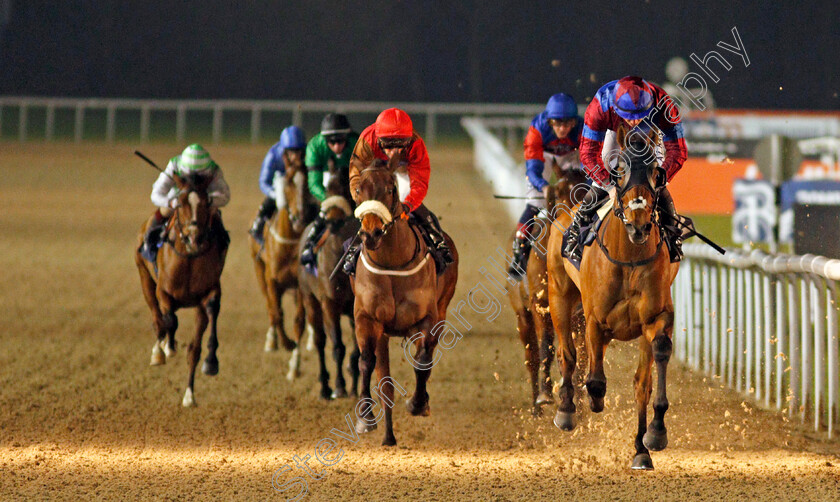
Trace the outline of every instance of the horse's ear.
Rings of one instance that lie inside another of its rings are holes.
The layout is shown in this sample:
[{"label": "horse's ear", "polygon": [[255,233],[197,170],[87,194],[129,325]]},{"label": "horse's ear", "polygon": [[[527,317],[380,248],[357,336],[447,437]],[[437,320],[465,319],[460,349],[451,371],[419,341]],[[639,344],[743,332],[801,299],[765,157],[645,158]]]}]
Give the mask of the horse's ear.
[{"label": "horse's ear", "polygon": [[183,191],[190,185],[187,179],[175,173],[173,173],[171,177],[175,184],[178,189]]}]

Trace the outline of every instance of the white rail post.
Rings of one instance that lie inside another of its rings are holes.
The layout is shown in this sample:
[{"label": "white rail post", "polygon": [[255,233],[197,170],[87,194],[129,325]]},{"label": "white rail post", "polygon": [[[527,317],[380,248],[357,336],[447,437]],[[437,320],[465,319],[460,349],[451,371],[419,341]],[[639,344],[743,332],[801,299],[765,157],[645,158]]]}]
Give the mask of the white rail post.
[{"label": "white rail post", "polygon": [[84,105],[80,102],[78,102],[75,107],[74,126],[74,142],[79,143],[83,140],[84,118],[84,111],[85,113]]},{"label": "white rail post", "polygon": [[176,108],[176,140],[178,144],[182,144],[185,140],[186,134],[186,116],[187,108],[185,104],[179,104]]},{"label": "white rail post", "polygon": [[143,105],[140,110],[140,128],[141,142],[146,143],[149,141],[150,125],[150,107],[147,105]]},{"label": "white rail post", "polygon": [[436,141],[436,114],[434,109],[430,108],[426,114],[425,141],[427,143],[430,145],[434,145]]},{"label": "white rail post", "polygon": [[828,418],[828,435],[831,439],[833,432],[833,426],[837,416],[838,408],[838,387],[840,387],[840,368],[838,368],[838,316],[836,300],[836,282],[829,279],[827,291],[826,306],[828,313],[827,324],[828,334],[827,338],[828,344]]},{"label": "white rail post", "polygon": [[302,105],[298,104],[292,109],[292,124],[302,128]]},{"label": "white rail post", "polygon": [[223,124],[222,119],[223,110],[221,106],[217,105],[213,107],[213,116],[212,139],[213,143],[217,144],[221,142],[222,134],[222,128]]},{"label": "white rail post", "polygon": [[711,351],[710,334],[712,310],[711,303],[711,268],[708,262],[704,261],[702,265],[701,273],[702,277],[702,299],[703,303],[702,308],[703,329],[702,352],[702,370],[709,376],[711,372],[710,355]]},{"label": "white rail post", "polygon": [[747,316],[745,325],[746,329],[745,358],[746,358],[745,373],[745,393],[750,394],[755,393],[754,374],[753,364],[756,334],[756,325],[758,321],[756,314],[757,292],[754,287],[755,283],[754,278],[755,273],[752,269],[746,270],[746,286],[745,291]]},{"label": "white rail post", "polygon": [[701,365],[700,353],[701,347],[701,339],[703,315],[702,306],[702,291],[697,291],[701,284],[701,269],[699,262],[693,268],[692,294],[693,298],[693,306],[692,310],[693,314],[692,341],[692,361],[691,366],[696,370],[701,370]]},{"label": "white rail post", "polygon": [[24,143],[27,139],[28,119],[28,105],[25,103],[21,103],[19,107],[19,128],[18,132],[19,136],[19,141]]},{"label": "white rail post", "polygon": [[780,274],[776,276],[775,289],[776,333],[775,359],[776,409],[782,409],[783,405],[783,387],[785,355],[787,345],[785,342],[785,317],[784,306],[786,302],[783,300],[785,288],[785,279],[784,275]]},{"label": "white rail post", "polygon": [[261,134],[261,108],[258,106],[253,106],[251,112],[251,144],[258,144]]},{"label": "white rail post", "polygon": [[719,286],[721,271],[719,265],[713,264],[710,270],[711,274],[711,327],[710,331],[711,343],[711,350],[710,359],[712,376],[719,376],[719,363],[718,359],[720,354],[719,348],[720,332],[719,328],[720,324],[721,306],[719,296]]},{"label": "white rail post", "polygon": [[764,333],[763,308],[766,303],[761,285],[762,272],[757,269],[753,273],[753,292],[755,296],[754,306],[755,312],[754,320],[756,323],[754,334],[754,367],[753,371],[755,400],[761,401],[762,397],[762,382],[761,384],[762,368],[763,338]]},{"label": "white rail post", "polygon": [[54,139],[55,123],[55,105],[51,103],[47,105],[46,112],[45,135],[45,139],[48,143]]},{"label": "white rail post", "polygon": [[115,139],[116,119],[116,105],[112,104],[109,104],[106,109],[106,143],[113,143]]},{"label": "white rail post", "polygon": [[[746,337],[747,327],[751,314],[751,310],[744,301],[738,301],[738,316],[737,323],[738,325],[736,342],[736,390],[740,392],[744,390],[744,383],[746,379],[744,372],[746,356]],[[738,276],[736,297],[743,300],[747,294],[747,286],[749,282],[747,279],[747,271],[743,269],[738,269],[737,274]]]},{"label": "white rail post", "polygon": [[731,319],[729,324],[731,331],[727,331],[727,380],[729,388],[733,388],[736,374],[737,332],[740,320],[737,315],[736,308],[736,299],[739,298],[736,289],[736,283],[737,273],[734,268],[729,268],[727,273],[728,275],[728,286],[727,291],[729,308],[728,306],[728,312]]},{"label": "white rail post", "polygon": [[800,332],[801,336],[801,394],[800,400],[801,420],[805,421],[810,394],[811,370],[813,366],[811,353],[813,337],[811,333],[810,314],[810,277],[803,276],[801,282],[801,328]]},{"label": "white rail post", "polygon": [[770,406],[772,367],[772,356],[771,352],[774,337],[773,322],[773,315],[775,311],[772,293],[774,290],[771,286],[771,279],[769,273],[763,271],[762,275],[763,285],[763,307],[764,321],[763,350],[763,384],[764,388],[763,393],[765,405]]},{"label": "white rail post", "polygon": [[800,298],[797,293],[797,277],[791,273],[788,277],[788,320],[789,342],[789,354],[788,361],[790,369],[789,374],[789,382],[788,391],[790,395],[789,410],[788,416],[792,418],[800,406],[801,400],[801,391],[800,389],[801,373],[800,328],[801,325],[797,315],[800,310]]},{"label": "white rail post", "polygon": [[813,333],[814,375],[814,427],[817,432],[819,430],[821,421],[821,409],[823,390],[823,384],[825,369],[824,349],[823,348],[825,336],[825,303],[821,298],[821,293],[824,289],[822,279],[818,277],[814,277],[811,283],[811,297],[814,329]]}]

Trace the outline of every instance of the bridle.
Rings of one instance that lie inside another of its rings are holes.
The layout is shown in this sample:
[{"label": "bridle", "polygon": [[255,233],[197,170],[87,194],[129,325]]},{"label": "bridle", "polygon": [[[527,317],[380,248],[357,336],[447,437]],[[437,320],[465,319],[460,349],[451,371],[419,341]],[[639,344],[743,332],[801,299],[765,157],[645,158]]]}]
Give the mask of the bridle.
[{"label": "bridle", "polygon": [[[209,215],[205,226],[200,233],[195,243],[196,247],[194,251],[189,251],[185,253],[179,251],[175,245],[168,238],[163,241],[169,243],[176,255],[183,258],[191,258],[205,254],[211,247],[210,233],[212,222],[212,215]],[[176,208],[174,212],[173,226],[181,243],[185,249],[189,249],[191,245],[188,236],[184,231],[184,224],[181,219],[180,208]],[[193,221],[189,222],[189,226],[197,226],[195,215],[193,215]],[[192,189],[190,193],[196,191]]]}]

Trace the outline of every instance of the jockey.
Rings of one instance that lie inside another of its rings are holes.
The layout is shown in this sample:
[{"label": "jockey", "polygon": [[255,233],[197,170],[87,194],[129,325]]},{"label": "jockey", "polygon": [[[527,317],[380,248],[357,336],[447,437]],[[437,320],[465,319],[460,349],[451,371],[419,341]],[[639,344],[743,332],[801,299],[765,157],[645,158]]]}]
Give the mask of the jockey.
[{"label": "jockey", "polygon": [[154,183],[151,194],[151,200],[158,208],[149,220],[146,233],[144,237],[143,252],[144,256],[154,256],[153,251],[160,243],[165,226],[174,209],[178,204],[178,197],[179,191],[172,176],[176,175],[180,176],[193,175],[213,177],[207,189],[209,201],[212,208],[224,207],[230,199],[230,189],[224,178],[221,168],[212,160],[208,152],[201,146],[197,144],[190,144],[179,156],[173,157]]},{"label": "jockey", "polygon": [[526,161],[526,170],[529,187],[527,194],[529,201],[519,220],[513,244],[513,261],[508,270],[509,276],[520,281],[523,275],[519,272],[526,270],[531,244],[529,230],[529,224],[545,206],[545,201],[550,185],[543,175],[546,161],[551,161],[560,166],[559,158],[577,149],[579,144],[583,121],[577,112],[577,106],[572,96],[562,93],[551,96],[544,111],[533,118],[524,142],[524,153]]},{"label": "jockey", "polygon": [[[364,130],[355,146],[350,164],[349,176],[350,192],[356,203],[361,171],[375,159],[388,160],[401,153],[407,161],[406,173],[400,168],[396,173],[400,200],[406,213],[413,213],[428,239],[427,244],[435,256],[439,272],[454,260],[445,242],[443,232],[435,216],[422,204],[427,192],[430,173],[430,163],[425,143],[414,129],[411,119],[405,111],[395,108],[389,108],[380,113],[375,122]],[[357,245],[348,250],[343,269],[349,275],[354,274],[356,261],[361,250],[361,246]]]},{"label": "jockey", "polygon": [[[602,150],[607,130],[617,131],[622,127],[646,132],[652,130],[661,133],[665,151],[662,172],[657,175],[657,185],[661,187],[657,204],[661,221],[667,226],[676,221],[676,211],[671,196],[665,186],[681,168],[687,157],[687,150],[682,126],[673,101],[663,89],[636,76],[629,76],[608,83],[599,90],[586,110],[580,150],[582,162],[587,175],[593,182],[576,213],[568,231],[568,239],[565,251],[568,256],[580,260],[582,252],[578,243],[581,227],[590,224],[597,210],[607,200],[610,175],[602,157]],[[681,254],[681,241],[679,231],[668,238],[672,261],[679,261]]]},{"label": "jockey", "polygon": [[275,189],[275,176],[284,177],[286,171],[285,167],[287,163],[291,164],[302,160],[306,142],[304,132],[298,126],[289,126],[282,131],[279,142],[270,148],[263,162],[259,178],[259,185],[261,190],[266,196],[260,207],[257,215],[249,232],[258,242],[263,243],[263,230],[266,222],[273,216],[277,209],[277,201],[280,200],[281,205],[285,205],[285,197],[281,190],[279,194]]},{"label": "jockey", "polygon": [[[320,133],[311,139],[307,145],[305,159],[308,175],[308,184],[310,192],[319,202],[323,202],[327,198],[326,189],[329,179],[325,179],[325,174],[330,175],[329,163],[333,163],[335,172],[341,184],[341,192],[349,199],[349,191],[347,175],[351,156],[359,135],[351,129],[348,119],[345,115],[329,113],[322,120]],[[325,214],[321,211],[315,221],[306,237],[300,260],[305,265],[316,266],[314,247],[326,228]]]}]

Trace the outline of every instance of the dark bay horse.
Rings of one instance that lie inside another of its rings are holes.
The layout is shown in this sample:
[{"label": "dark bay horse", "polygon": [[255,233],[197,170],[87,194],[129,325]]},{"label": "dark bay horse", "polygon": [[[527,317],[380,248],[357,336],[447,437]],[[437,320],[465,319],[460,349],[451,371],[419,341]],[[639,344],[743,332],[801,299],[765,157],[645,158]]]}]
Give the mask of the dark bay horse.
[{"label": "dark bay horse", "polygon": [[[321,203],[321,210],[325,215],[327,229],[316,245],[317,257],[317,274],[312,274],[300,264],[299,279],[299,287],[308,325],[313,329],[315,346],[319,356],[319,380],[321,384],[320,396],[325,399],[343,398],[348,396],[342,365],[346,354],[346,348],[342,339],[341,316],[347,316],[354,326],[353,308],[355,300],[348,276],[340,271],[330,277],[343,255],[343,243],[354,236],[359,228],[359,222],[355,217],[347,198],[328,187],[327,193],[331,195]],[[352,343],[353,347],[349,361],[352,384],[351,393],[356,396],[358,390],[359,364],[360,352],[353,333]],[[328,336],[333,346],[333,355],[336,365],[335,391],[329,387],[329,373],[326,366],[325,353],[325,344]],[[310,231],[308,226],[303,235]]]},{"label": "dark bay horse", "polygon": [[[580,169],[568,169],[561,171],[557,169],[558,179],[550,191],[546,206],[548,218],[542,218],[534,222],[531,232],[533,242],[525,279],[515,288],[509,289],[508,296],[517,318],[517,330],[525,351],[525,362],[530,378],[533,404],[532,413],[536,416],[541,414],[543,405],[553,403],[553,386],[550,371],[555,352],[554,332],[550,315],[547,274],[547,259],[546,252],[550,235],[550,229],[553,219],[562,217],[563,209],[573,207],[571,194],[574,188],[586,184],[586,177]],[[513,233],[508,241],[513,241]]]},{"label": "dark bay horse", "polygon": [[[305,321],[303,308],[298,291],[298,247],[301,234],[311,215],[307,207],[306,174],[302,159],[297,162],[286,166],[285,181],[283,188],[286,204],[278,209],[263,231],[264,247],[249,234],[249,245],[254,264],[259,286],[266,300],[269,317],[269,326],[265,339],[264,351],[274,351],[278,349],[278,335],[285,349],[292,352],[289,363],[288,381],[298,377],[301,357],[299,345],[304,329]],[[290,339],[285,330],[282,303],[283,294],[291,290],[295,295],[294,339]]]},{"label": "dark bay horse", "polygon": [[[558,333],[563,381],[555,424],[566,431],[574,428],[574,389],[571,384],[576,362],[576,352],[569,328],[569,316],[573,306],[582,301],[586,324],[585,340],[588,365],[586,384],[592,412],[603,411],[606,383],[603,362],[605,349],[612,340],[628,341],[639,338],[640,357],[635,379],[638,426],[635,442],[636,453],[631,466],[635,469],[652,469],[653,465],[649,452],[663,450],[668,442],[664,419],[668,406],[666,394],[666,370],[672,349],[674,307],[669,289],[678,268],[678,262],[672,265],[653,212],[658,194],[654,179],[658,165],[644,144],[633,143],[619,164],[622,176],[618,178],[615,205],[605,218],[597,234],[596,243],[584,249],[580,272],[559,253],[562,247],[562,227],[554,226],[550,237],[548,263],[550,308],[555,329]],[[657,364],[657,393],[653,403],[654,419],[647,425],[647,410],[652,391],[652,362]]]},{"label": "dark bay horse", "polygon": [[218,374],[217,346],[217,324],[221,295],[220,278],[224,265],[229,241],[217,213],[210,206],[206,190],[212,178],[181,177],[173,174],[173,180],[180,191],[178,206],[169,220],[164,241],[153,264],[144,259],[139,252],[148,223],[143,225],[137,239],[138,246],[135,256],[144,296],[153,316],[153,325],[157,338],[152,350],[151,365],[159,365],[175,354],[175,332],[179,326],[175,311],[185,307],[196,307],[196,332],[188,349],[189,377],[188,384],[182,403],[185,407],[195,406],[193,387],[196,366],[200,357],[202,337],[209,322],[210,334],[207,346],[209,353],[202,366],[202,371],[210,376]]},{"label": "dark bay horse", "polygon": [[375,367],[378,379],[377,391],[385,419],[384,445],[391,446],[396,444],[392,423],[392,411],[395,388],[403,389],[390,378],[389,341],[392,336],[407,337],[415,344],[416,352],[411,362],[415,369],[416,385],[414,394],[407,402],[408,411],[415,416],[428,416],[430,412],[426,383],[431,373],[434,351],[440,337],[447,333],[446,310],[455,290],[457,279],[458,254],[452,238],[444,236],[455,260],[439,277],[436,273],[435,264],[418,230],[410,225],[399,199],[395,172],[401,159],[396,154],[388,164],[378,159],[361,171],[356,201],[361,201],[354,214],[360,219],[363,245],[355,277],[351,281],[355,295],[354,311],[357,341],[361,352],[361,398],[356,409],[361,411],[355,429],[360,433],[371,431],[376,427],[379,415],[373,417],[370,380]]}]

